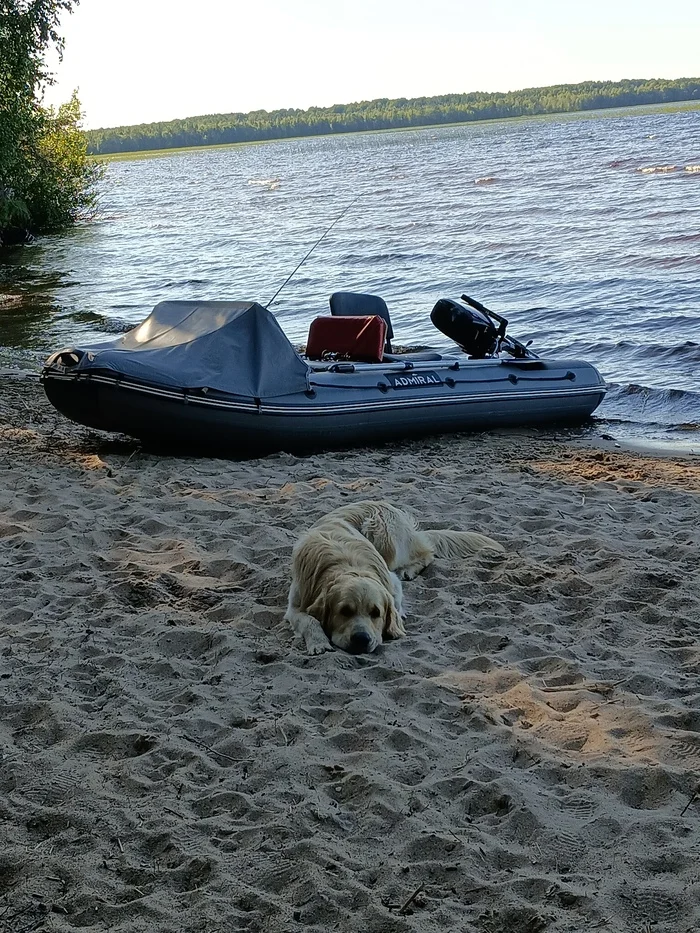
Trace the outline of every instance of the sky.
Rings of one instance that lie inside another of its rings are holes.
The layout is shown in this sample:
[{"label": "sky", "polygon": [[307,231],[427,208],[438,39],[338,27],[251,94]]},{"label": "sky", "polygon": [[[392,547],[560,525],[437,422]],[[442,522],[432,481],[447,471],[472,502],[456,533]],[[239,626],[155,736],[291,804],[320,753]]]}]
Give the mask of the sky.
[{"label": "sky", "polygon": [[64,61],[48,60],[57,82],[46,91],[45,102],[57,106],[78,90],[87,129],[154,122],[205,114],[322,106],[378,98],[413,97],[476,91],[501,91],[589,80],[700,77],[700,0],[475,0],[211,0],[83,0],[71,15],[63,16],[61,32],[65,39]]}]

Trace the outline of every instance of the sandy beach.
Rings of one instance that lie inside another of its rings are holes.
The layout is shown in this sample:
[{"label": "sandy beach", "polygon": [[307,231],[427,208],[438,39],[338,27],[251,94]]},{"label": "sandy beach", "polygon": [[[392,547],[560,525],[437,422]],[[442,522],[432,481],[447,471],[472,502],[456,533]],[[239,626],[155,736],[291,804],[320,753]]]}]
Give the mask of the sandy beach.
[{"label": "sandy beach", "polygon": [[[242,463],[147,454],[135,443],[82,430],[52,411],[34,380],[4,377],[0,396],[0,932],[87,930],[123,933],[291,933],[295,931],[522,933],[689,933],[700,928],[700,458],[660,457],[529,433],[420,440],[386,447],[303,457],[281,454]],[[437,563],[405,587],[408,636],[365,658],[334,652],[310,658],[283,621],[291,547],[303,528],[342,503],[380,497],[415,511],[425,527],[476,530],[500,540],[508,554]]]}]

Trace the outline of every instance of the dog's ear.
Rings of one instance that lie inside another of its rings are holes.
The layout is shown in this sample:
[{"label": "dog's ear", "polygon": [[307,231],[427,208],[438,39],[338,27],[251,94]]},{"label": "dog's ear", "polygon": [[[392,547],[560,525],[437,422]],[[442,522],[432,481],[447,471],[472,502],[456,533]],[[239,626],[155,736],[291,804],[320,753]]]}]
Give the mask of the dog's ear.
[{"label": "dog's ear", "polygon": [[395,604],[392,598],[387,599],[384,617],[383,637],[390,639],[401,637],[406,634],[401,618],[396,609]]},{"label": "dog's ear", "polygon": [[327,593],[321,593],[307,609],[306,612],[321,623],[323,625],[326,623],[329,612],[329,606],[327,598]]}]

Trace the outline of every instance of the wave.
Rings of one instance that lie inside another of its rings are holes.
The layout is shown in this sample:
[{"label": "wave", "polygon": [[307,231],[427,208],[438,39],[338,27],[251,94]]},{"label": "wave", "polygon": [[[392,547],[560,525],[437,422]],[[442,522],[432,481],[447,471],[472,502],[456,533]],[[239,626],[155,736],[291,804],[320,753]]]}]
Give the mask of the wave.
[{"label": "wave", "polygon": [[364,266],[390,263],[394,262],[401,263],[410,263],[414,264],[433,259],[432,255],[428,253],[420,253],[414,254],[397,252],[399,253],[392,253],[374,254],[369,256],[362,254],[354,254],[350,253],[338,258],[337,262],[341,265],[360,265]]},{"label": "wave", "polygon": [[700,344],[693,341],[685,341],[684,343],[671,346],[659,344],[640,347],[637,352],[639,356],[653,355],[655,358],[659,358],[665,360],[676,360],[686,362],[700,363]]},{"label": "wave", "polygon": [[270,178],[266,179],[249,179],[248,184],[252,186],[257,186],[269,190],[277,190],[280,186],[281,182],[281,178]]},{"label": "wave", "polygon": [[681,165],[671,164],[666,165],[637,167],[636,171],[642,174],[668,174],[678,172],[683,172],[691,174],[696,174],[700,173],[700,165],[696,164]]},{"label": "wave", "polygon": [[608,163],[608,167],[613,168],[624,168],[637,167],[640,159],[633,157],[629,157],[622,159],[617,159],[613,160]]},{"label": "wave", "polygon": [[612,340],[586,341],[571,341],[566,347],[559,347],[557,351],[586,356],[597,357],[603,356],[617,358],[647,359],[654,362],[663,361],[671,361],[700,364],[700,344],[691,340],[671,345],[659,343],[642,344],[629,340],[610,341]]},{"label": "wave", "polygon": [[99,313],[90,311],[77,312],[69,316],[70,319],[82,324],[86,324],[93,325],[103,333],[116,335],[125,333],[133,328],[135,324],[116,317],[108,317]]},{"label": "wave", "polygon": [[685,362],[700,363],[700,344],[693,341],[685,341],[684,343],[669,347],[659,346],[657,351],[658,355],[661,359],[681,361]]},{"label": "wave", "polygon": [[210,284],[209,280],[196,278],[185,278],[180,280],[172,280],[164,281],[162,287],[168,289],[184,289],[193,285],[197,286]]},{"label": "wave", "polygon": [[608,393],[601,409],[601,414],[608,419],[615,418],[628,421],[632,420],[638,423],[654,424],[687,430],[700,430],[700,392],[690,390],[656,388],[634,383],[620,384],[608,383]]},{"label": "wave", "polygon": [[639,264],[646,267],[670,268],[687,267],[691,267],[700,265],[700,256],[694,255],[692,256],[681,256],[660,258],[652,257],[645,257]]},{"label": "wave", "polygon": [[662,237],[655,242],[662,244],[696,242],[700,242],[700,233],[696,233],[694,234],[680,234],[666,237]]},{"label": "wave", "polygon": [[640,167],[636,170],[642,174],[665,174],[677,171],[680,167],[676,165],[661,165],[657,166]]}]

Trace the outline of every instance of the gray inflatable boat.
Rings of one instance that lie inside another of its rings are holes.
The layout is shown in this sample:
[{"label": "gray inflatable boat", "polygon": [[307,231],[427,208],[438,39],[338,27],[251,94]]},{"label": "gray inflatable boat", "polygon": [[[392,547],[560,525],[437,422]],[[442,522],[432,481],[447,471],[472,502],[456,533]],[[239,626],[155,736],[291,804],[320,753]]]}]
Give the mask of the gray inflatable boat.
[{"label": "gray inflatable boat", "polygon": [[391,325],[385,303],[379,297],[336,292],[330,300],[333,315],[379,315],[388,324],[386,349],[375,362],[361,362],[328,353],[313,361],[295,349],[272,314],[256,302],[170,301],[159,303],[145,321],[116,340],[94,346],[65,348],[50,355],[42,371],[43,388],[52,404],[67,417],[88,427],[130,435],[147,443],[240,457],[281,450],[302,451],[366,445],[412,436],[586,420],[601,402],[607,389],[598,371],[590,363],[578,360],[542,359],[505,334],[505,321],[465,295],[461,303],[443,298],[430,314],[434,323],[458,344],[453,352],[391,353]]}]

